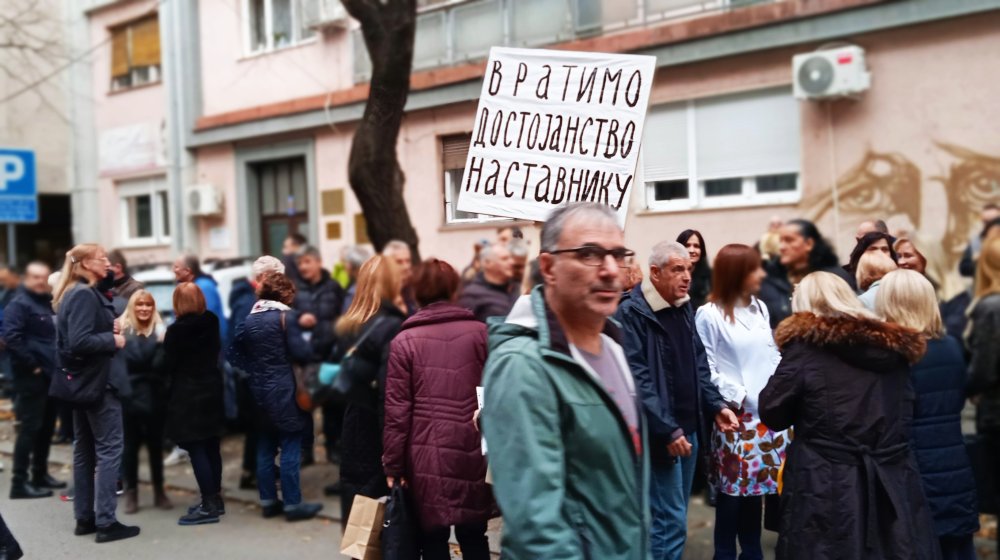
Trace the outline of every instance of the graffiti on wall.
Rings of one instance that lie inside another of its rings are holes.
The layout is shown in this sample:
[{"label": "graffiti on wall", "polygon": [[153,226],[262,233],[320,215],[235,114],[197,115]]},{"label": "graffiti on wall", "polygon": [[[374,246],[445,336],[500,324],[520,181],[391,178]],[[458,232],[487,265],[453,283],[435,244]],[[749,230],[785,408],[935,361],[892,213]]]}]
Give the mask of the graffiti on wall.
[{"label": "graffiti on wall", "polygon": [[[921,169],[901,153],[876,152],[869,149],[857,164],[847,171],[838,182],[840,212],[842,216],[868,219],[874,216],[905,216],[917,231],[921,231],[923,198]],[[949,261],[947,265],[950,270],[955,270],[969,239],[980,227],[979,214],[985,203],[1000,201],[1000,157],[990,156],[950,143],[936,142],[937,148],[954,159],[944,176],[932,176],[928,179],[943,184],[948,206],[946,231],[940,241]],[[832,192],[825,192],[805,202],[807,219],[820,221],[834,206]]]}]

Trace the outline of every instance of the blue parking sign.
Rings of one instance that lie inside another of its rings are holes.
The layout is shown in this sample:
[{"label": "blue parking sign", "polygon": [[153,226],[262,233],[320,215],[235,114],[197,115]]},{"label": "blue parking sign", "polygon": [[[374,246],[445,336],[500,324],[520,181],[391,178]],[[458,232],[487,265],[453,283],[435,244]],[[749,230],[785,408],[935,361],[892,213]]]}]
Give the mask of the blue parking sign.
[{"label": "blue parking sign", "polygon": [[38,221],[38,206],[35,155],[33,151],[27,150],[0,148],[0,223],[34,223]]}]

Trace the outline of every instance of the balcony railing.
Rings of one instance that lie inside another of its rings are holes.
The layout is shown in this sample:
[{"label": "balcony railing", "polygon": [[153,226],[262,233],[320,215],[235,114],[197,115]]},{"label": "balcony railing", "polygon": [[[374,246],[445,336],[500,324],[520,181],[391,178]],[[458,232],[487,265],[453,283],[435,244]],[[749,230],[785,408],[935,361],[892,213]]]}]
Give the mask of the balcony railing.
[{"label": "balcony railing", "polygon": [[[696,17],[709,13],[741,8],[747,5],[788,0],[470,0],[435,3],[421,9],[418,17],[413,66],[415,71],[484,59],[492,46],[537,47],[670,20]],[[359,29],[353,32],[354,60],[354,77],[357,82],[368,81],[371,73],[371,66]]]}]

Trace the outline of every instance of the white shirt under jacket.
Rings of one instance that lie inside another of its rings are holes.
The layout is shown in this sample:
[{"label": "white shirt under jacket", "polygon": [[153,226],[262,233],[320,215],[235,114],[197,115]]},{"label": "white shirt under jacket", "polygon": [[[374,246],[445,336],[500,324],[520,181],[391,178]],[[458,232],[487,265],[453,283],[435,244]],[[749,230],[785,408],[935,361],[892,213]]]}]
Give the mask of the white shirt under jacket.
[{"label": "white shirt under jacket", "polygon": [[712,381],[727,401],[744,407],[745,411],[757,418],[759,394],[775,371],[781,357],[771,331],[768,310],[757,298],[752,298],[750,305],[734,308],[735,324],[723,316],[723,310],[711,302],[696,310],[696,324],[699,335],[705,347],[710,368]]}]

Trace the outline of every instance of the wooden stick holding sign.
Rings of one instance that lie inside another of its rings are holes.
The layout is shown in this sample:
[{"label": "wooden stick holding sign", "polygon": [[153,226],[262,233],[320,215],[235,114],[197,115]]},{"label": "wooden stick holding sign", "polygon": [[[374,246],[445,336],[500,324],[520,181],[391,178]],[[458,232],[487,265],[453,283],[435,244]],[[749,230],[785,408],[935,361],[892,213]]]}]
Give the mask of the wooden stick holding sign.
[{"label": "wooden stick holding sign", "polygon": [[572,202],[583,201],[606,203],[617,210],[620,224],[624,226],[631,193],[635,188],[635,174],[644,122],[655,66],[655,57],[647,56],[493,47],[488,62],[457,207],[461,211],[544,222],[553,209]]}]

